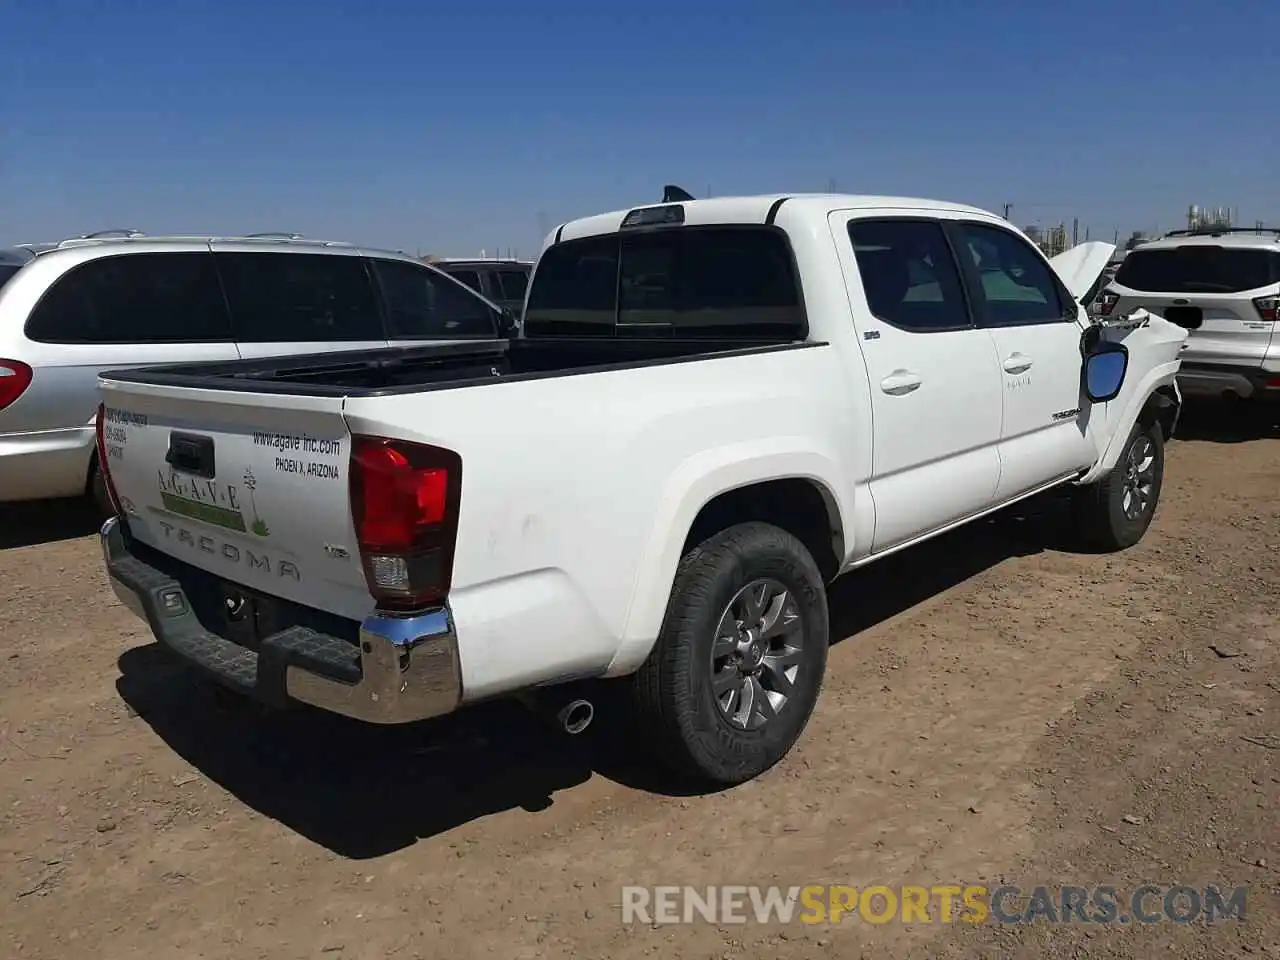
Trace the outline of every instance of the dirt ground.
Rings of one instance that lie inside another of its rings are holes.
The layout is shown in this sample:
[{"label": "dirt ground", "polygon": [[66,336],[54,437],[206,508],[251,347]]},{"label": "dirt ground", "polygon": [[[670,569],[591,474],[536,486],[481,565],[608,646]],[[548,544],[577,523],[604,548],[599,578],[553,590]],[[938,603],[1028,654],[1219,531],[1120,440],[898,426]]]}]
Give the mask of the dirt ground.
[{"label": "dirt ground", "polygon": [[[799,749],[761,780],[718,795],[686,796],[632,761],[604,721],[576,741],[550,734],[519,707],[497,705],[412,729],[376,729],[305,711],[267,715],[224,700],[165,655],[107,591],[95,542],[76,511],[57,505],[0,513],[0,956],[27,958],[501,958],[1201,957],[1280,956],[1280,425],[1271,411],[1190,410],[1182,439],[1170,444],[1163,502],[1148,538],[1128,553],[1100,558],[1059,551],[1060,521],[1050,503],[1003,515],[845,578],[832,589],[833,647],[825,693]],[[623,925],[619,908],[622,884],[763,885],[1112,884],[1123,892],[1142,884],[1248,886],[1245,922],[1137,925],[870,924],[859,918],[836,925]]]}]

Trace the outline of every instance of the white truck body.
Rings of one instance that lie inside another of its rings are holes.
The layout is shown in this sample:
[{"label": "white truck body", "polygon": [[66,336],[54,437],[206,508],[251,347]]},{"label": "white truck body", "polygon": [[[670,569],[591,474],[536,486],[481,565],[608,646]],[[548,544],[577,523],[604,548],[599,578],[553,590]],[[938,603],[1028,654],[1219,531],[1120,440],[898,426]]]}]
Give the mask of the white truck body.
[{"label": "white truck body", "polygon": [[[570,680],[632,675],[652,654],[694,526],[716,497],[781,480],[805,485],[821,499],[824,524],[813,552],[825,580],[1060,483],[1089,484],[1113,471],[1140,416],[1158,416],[1169,430],[1179,402],[1175,382],[1185,331],[1154,316],[1106,326],[1102,339],[1124,342],[1129,362],[1119,395],[1099,404],[1082,397],[1081,337],[1090,322],[1076,300],[1093,285],[1112,252],[1109,244],[1087,244],[1059,257],[1059,278],[1073,298],[1062,321],[920,332],[887,322],[872,311],[849,224],[864,220],[972,224],[1003,231],[1033,249],[1010,225],[989,213],[955,204],[876,197],[772,196],[683,203],[681,231],[721,225],[764,225],[784,236],[792,253],[808,330],[802,340],[733,347],[676,359],[597,365],[543,374],[478,373],[470,380],[379,390],[297,386],[305,379],[202,374],[200,369],[103,375],[104,457],[118,501],[128,539],[234,585],[356,623],[378,613],[360,558],[350,492],[352,436],[386,437],[452,450],[462,461],[461,493],[446,613],[457,689],[448,707]],[[216,476],[189,476],[166,465],[174,431],[212,439]],[[627,210],[566,224],[546,241],[545,251],[581,238],[618,234]],[[156,617],[115,577],[116,591],[157,628]],[[324,702],[333,709],[374,720],[367,709]],[[537,297],[539,261],[529,290]]]}]

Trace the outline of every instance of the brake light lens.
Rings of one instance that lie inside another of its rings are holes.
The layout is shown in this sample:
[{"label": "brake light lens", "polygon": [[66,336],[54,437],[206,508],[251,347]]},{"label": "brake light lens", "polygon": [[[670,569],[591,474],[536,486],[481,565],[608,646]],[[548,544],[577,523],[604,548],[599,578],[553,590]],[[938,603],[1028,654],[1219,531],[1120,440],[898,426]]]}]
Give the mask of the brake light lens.
[{"label": "brake light lens", "polygon": [[1104,290],[1097,299],[1097,311],[1102,317],[1110,316],[1117,304],[1119,299],[1119,294],[1113,291],[1108,290]]},{"label": "brake light lens", "polygon": [[359,435],[351,441],[350,486],[352,514],[366,579],[371,593],[381,606],[391,609],[415,609],[444,601],[450,587],[461,491],[461,459],[455,452],[430,445]]},{"label": "brake light lens", "polygon": [[109,458],[105,435],[105,403],[99,403],[96,419],[96,443],[98,464],[113,509],[117,516],[122,515],[119,501],[109,469]]},{"label": "brake light lens", "polygon": [[30,366],[19,361],[0,358],[0,411],[9,406],[21,396],[31,384],[33,377],[33,372]]},{"label": "brake light lens", "polygon": [[1255,298],[1253,302],[1259,314],[1264,321],[1275,322],[1280,320],[1280,296],[1273,295],[1265,297]]}]

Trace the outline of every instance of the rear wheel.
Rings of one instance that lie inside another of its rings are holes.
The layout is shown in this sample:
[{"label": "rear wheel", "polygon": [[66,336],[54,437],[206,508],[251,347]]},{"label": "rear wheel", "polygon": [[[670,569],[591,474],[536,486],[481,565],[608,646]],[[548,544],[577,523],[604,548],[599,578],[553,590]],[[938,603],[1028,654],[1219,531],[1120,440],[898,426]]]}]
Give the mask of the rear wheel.
[{"label": "rear wheel", "polygon": [[1164,457],[1163,431],[1157,422],[1146,423],[1138,422],[1133,428],[1117,463],[1107,475],[1097,483],[1076,492],[1075,512],[1081,534],[1089,547],[1107,552],[1125,549],[1141,540],[1152,522],[1162,488]]},{"label": "rear wheel", "polygon": [[116,513],[109,494],[105,479],[95,454],[91,463],[87,491],[98,519],[104,521]]},{"label": "rear wheel", "polygon": [[734,784],[749,780],[773,766],[789,752],[806,726],[820,691],[826,663],[829,627],[824,581],[810,553],[794,536],[772,525],[753,522],[730,527],[691,549],[679,566],[664,623],[652,653],[632,681],[640,737],[663,763],[681,775],[716,784]]}]

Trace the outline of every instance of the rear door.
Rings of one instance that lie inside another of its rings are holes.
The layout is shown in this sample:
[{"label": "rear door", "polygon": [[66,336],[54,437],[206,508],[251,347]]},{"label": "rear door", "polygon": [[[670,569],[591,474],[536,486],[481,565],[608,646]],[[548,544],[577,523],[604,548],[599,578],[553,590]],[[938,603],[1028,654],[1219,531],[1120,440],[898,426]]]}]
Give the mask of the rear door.
[{"label": "rear door", "polygon": [[872,551],[884,550],[982,511],[994,502],[998,478],[1002,412],[1001,379],[991,336],[973,322],[956,259],[942,225],[935,219],[912,215],[859,218],[847,211],[830,214],[830,225],[839,253],[871,391],[874,444],[871,490],[877,511]]},{"label": "rear door", "polygon": [[1001,471],[995,500],[1003,502],[1081,469],[1095,459],[1081,417],[1080,379],[1081,373],[1079,306],[1040,253],[1012,231],[990,224],[957,220],[947,225],[966,273],[978,323],[989,332],[995,344],[999,361],[1003,415],[1000,444]]},{"label": "rear door", "polygon": [[1217,244],[1196,241],[1173,248],[1137,249],[1126,255],[1111,286],[1122,297],[1116,311],[1129,311],[1142,306],[1191,331],[1182,354],[1183,361],[1260,366],[1274,337],[1276,324],[1260,314],[1256,299],[1275,296],[1280,287],[1280,251],[1227,243]]},{"label": "rear door", "polygon": [[412,345],[427,341],[455,341],[498,338],[498,319],[493,308],[474,292],[452,277],[426,266],[404,261],[373,258],[369,263],[386,314],[389,342],[394,345]]},{"label": "rear door", "polygon": [[250,243],[216,242],[211,245],[231,317],[232,327],[240,355],[247,358],[378,348],[388,346],[373,282],[362,256],[317,252],[300,253],[261,250]]}]

